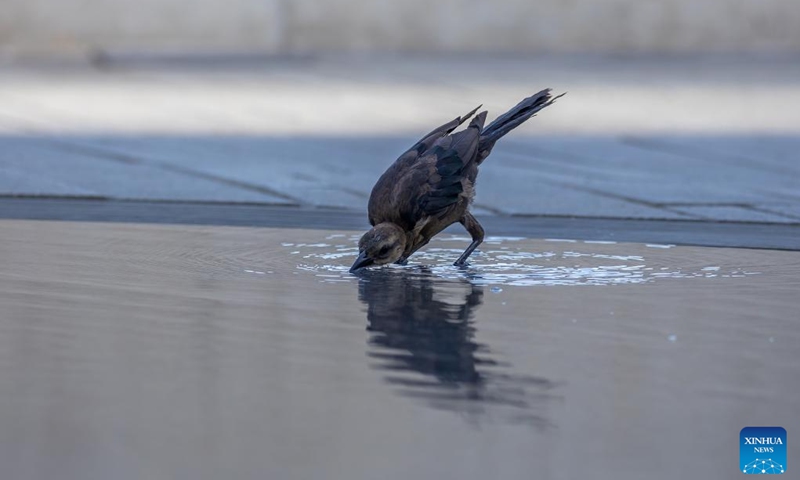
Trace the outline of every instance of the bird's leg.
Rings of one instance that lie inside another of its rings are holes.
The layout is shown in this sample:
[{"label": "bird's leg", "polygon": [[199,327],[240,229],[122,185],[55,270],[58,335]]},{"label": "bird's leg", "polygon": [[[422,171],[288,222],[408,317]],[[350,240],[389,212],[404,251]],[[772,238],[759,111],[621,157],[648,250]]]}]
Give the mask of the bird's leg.
[{"label": "bird's leg", "polygon": [[466,261],[475,249],[483,242],[484,236],[484,229],[471,213],[466,212],[460,220],[460,222],[466,229],[471,236],[473,241],[472,242],[454,264],[456,266],[462,266],[466,265]]}]

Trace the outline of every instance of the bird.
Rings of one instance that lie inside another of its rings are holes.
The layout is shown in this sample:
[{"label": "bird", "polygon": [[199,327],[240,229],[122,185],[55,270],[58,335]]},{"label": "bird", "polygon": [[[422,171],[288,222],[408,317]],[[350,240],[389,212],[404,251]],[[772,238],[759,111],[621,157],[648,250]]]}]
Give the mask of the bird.
[{"label": "bird", "polygon": [[[489,155],[498,140],[562,96],[553,96],[549,87],[523,100],[484,128],[487,114],[485,110],[475,115],[482,105],[432,130],[398,158],[382,175],[372,189],[368,204],[368,219],[372,228],[361,237],[358,245],[359,253],[349,272],[353,272],[369,266],[394,263],[405,265],[410,256],[425,245],[436,235],[449,226],[457,222],[461,223],[470,235],[472,242],[455,262],[455,266],[463,267],[474,250],[483,242],[485,230],[469,210],[474,195],[478,168]],[[473,118],[465,129],[452,133],[470,118]]]}]

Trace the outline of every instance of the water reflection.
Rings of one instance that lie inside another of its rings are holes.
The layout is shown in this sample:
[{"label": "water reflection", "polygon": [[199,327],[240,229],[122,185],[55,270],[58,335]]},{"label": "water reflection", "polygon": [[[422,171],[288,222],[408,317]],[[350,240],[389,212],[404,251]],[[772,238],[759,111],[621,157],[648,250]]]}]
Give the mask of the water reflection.
[{"label": "water reflection", "polygon": [[374,361],[373,368],[385,371],[385,380],[397,388],[399,394],[424,400],[430,407],[458,412],[474,422],[487,415],[543,426],[549,424],[542,412],[544,400],[554,398],[550,390],[556,385],[547,379],[512,373],[512,364],[498,360],[487,344],[476,341],[475,312],[483,302],[484,287],[470,282],[465,278],[444,280],[435,276],[425,267],[413,269],[385,269],[365,271],[359,275],[359,300],[367,306],[367,329],[370,333],[368,355]]}]

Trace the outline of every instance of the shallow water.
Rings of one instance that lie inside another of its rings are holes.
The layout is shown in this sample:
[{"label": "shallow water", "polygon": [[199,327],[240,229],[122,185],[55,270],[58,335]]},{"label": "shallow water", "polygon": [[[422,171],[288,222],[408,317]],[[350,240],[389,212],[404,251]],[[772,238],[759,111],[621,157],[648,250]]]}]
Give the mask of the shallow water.
[{"label": "shallow water", "polygon": [[673,478],[679,470],[695,478],[731,478],[738,473],[738,431],[748,425],[783,425],[790,432],[799,427],[800,355],[800,253],[491,237],[465,270],[449,265],[469,242],[461,236],[437,239],[406,266],[374,269],[354,277],[346,272],[355,255],[356,232],[1,221],[0,234],[0,460],[5,478],[114,479],[137,478],[555,478]]},{"label": "shallow water", "polygon": [[[652,253],[649,249],[669,249],[675,245],[619,245],[614,242],[585,241],[546,239],[544,242],[566,244],[557,246],[537,244],[518,237],[488,237],[479,251],[471,256],[471,264],[466,268],[456,268],[452,264],[470,242],[470,238],[444,235],[433,239],[427,248],[411,257],[407,266],[390,265],[386,268],[404,272],[403,275],[414,275],[415,267],[426,275],[441,280],[463,279],[474,285],[560,286],[639,284],[651,282],[661,278],[687,278],[742,277],[746,275],[759,275],[759,271],[745,271],[743,267],[730,265],[723,269],[719,266],[687,264],[686,260],[670,263],[670,256]],[[355,276],[349,273],[348,266],[356,259],[358,235],[347,236],[341,234],[325,237],[340,240],[334,244],[324,243],[281,243],[292,254],[302,259],[298,266],[301,270],[316,272],[318,277],[328,282],[342,282],[355,281]],[[248,273],[265,274],[261,271],[244,270]]]}]

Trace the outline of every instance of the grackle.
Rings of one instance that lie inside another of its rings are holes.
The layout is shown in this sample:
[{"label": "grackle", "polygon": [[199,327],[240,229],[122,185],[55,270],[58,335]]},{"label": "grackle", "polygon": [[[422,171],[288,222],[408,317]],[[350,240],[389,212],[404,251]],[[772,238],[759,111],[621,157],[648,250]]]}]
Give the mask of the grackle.
[{"label": "grackle", "polygon": [[561,96],[553,97],[548,88],[524,100],[484,128],[487,111],[479,112],[465,130],[453,133],[455,129],[475,114],[480,107],[433,130],[397,159],[378,180],[371,193],[368,205],[368,215],[372,229],[365,233],[359,241],[359,255],[349,271],[353,272],[367,266],[394,263],[405,264],[409,256],[428,243],[430,239],[455,222],[461,223],[471,235],[472,242],[454,264],[462,267],[470,255],[484,239],[484,229],[468,210],[474,195],[474,188],[479,166],[488,156],[497,140],[533,116]]}]

